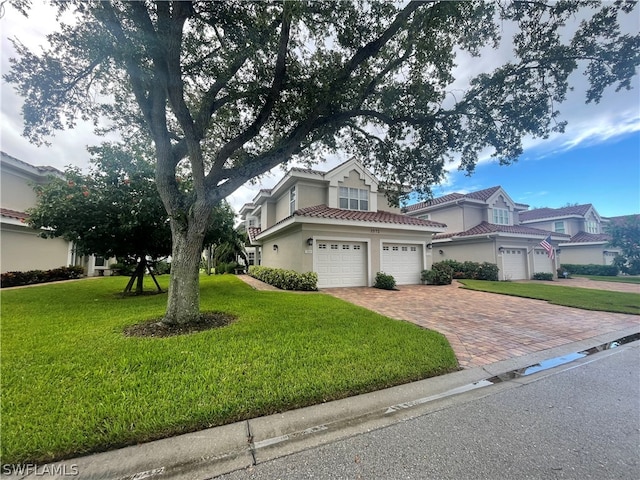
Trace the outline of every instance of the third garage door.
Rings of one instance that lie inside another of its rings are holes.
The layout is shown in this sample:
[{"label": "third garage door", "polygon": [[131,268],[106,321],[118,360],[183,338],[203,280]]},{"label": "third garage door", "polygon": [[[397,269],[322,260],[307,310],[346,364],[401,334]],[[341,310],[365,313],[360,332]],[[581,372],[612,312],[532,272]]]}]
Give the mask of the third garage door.
[{"label": "third garage door", "polygon": [[398,285],[402,285],[419,284],[423,265],[422,245],[416,245],[388,243],[384,243],[382,247],[381,264],[381,270],[385,273],[393,276]]}]

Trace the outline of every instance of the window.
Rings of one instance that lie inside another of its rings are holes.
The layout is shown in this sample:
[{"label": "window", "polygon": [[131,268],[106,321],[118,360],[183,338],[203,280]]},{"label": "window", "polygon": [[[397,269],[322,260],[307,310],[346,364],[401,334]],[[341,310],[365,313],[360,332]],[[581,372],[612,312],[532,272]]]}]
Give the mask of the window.
[{"label": "window", "polygon": [[361,248],[361,246],[356,244],[357,245],[353,245],[353,249],[356,250],[360,250]]},{"label": "window", "polygon": [[383,251],[389,251],[389,246],[383,246]]},{"label": "window", "polygon": [[254,227],[255,225],[255,219],[249,219],[249,227]]},{"label": "window", "polygon": [[398,246],[393,246],[392,249],[392,251],[397,251],[399,250]]},{"label": "window", "polygon": [[104,267],[106,266],[106,262],[104,257],[100,256],[96,256],[95,259],[95,267]]},{"label": "window", "polygon": [[597,222],[591,221],[587,221],[586,224],[586,232],[589,233],[595,234],[599,233],[598,229],[598,225]]},{"label": "window", "polygon": [[332,249],[330,250],[336,250],[338,249],[338,245],[336,244],[331,244],[330,248]]},{"label": "window", "polygon": [[318,244],[318,249],[325,249],[327,248],[327,244],[321,243]]},{"label": "window", "polygon": [[417,251],[417,247],[413,246],[411,246],[410,249],[410,251],[414,252]]},{"label": "window", "polygon": [[401,247],[402,251],[406,252],[407,250],[408,252],[408,247],[404,246]]},{"label": "window", "polygon": [[290,189],[289,193],[290,211],[290,216],[291,214],[292,216],[296,209],[295,207],[296,201],[296,187],[294,186]]},{"label": "window", "polygon": [[497,208],[493,208],[493,222],[494,224],[505,225],[509,225],[509,213],[508,209]]},{"label": "window", "polygon": [[564,222],[562,221],[558,221],[554,222],[554,232],[559,233],[565,233],[565,229]]},{"label": "window", "polygon": [[350,245],[348,244],[343,244],[342,247],[343,250],[348,250],[350,249]]},{"label": "window", "polygon": [[339,207],[343,209],[367,211],[369,210],[369,193],[367,189],[363,189],[344,187],[339,187]]},{"label": "window", "polygon": [[421,219],[425,220],[429,220],[431,219],[430,214],[421,214],[423,215],[419,215],[418,218]]},{"label": "window", "polygon": [[249,266],[250,265],[254,265],[255,263],[255,252],[247,252],[247,257]]}]

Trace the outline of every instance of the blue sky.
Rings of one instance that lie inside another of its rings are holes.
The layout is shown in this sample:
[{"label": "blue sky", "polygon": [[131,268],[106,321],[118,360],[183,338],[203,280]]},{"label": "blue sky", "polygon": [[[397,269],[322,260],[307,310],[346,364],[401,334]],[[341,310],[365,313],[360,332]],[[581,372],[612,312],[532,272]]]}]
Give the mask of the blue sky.
[{"label": "blue sky", "polygon": [[561,152],[549,151],[544,143],[527,150],[517,163],[507,166],[501,166],[496,163],[484,163],[479,165],[472,176],[467,176],[462,172],[452,172],[446,185],[434,187],[434,197],[454,192],[466,193],[494,186],[501,185],[514,201],[527,204],[531,207],[545,207],[556,208],[564,206],[568,203],[592,203],[600,215],[607,217],[640,213],[640,132],[636,132],[612,138],[595,144],[577,146]]}]

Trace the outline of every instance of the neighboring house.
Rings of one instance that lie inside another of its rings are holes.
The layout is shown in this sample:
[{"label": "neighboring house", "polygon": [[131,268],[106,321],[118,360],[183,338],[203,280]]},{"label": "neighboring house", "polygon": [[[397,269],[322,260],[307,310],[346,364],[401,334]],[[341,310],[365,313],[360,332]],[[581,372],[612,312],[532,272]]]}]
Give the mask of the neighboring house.
[{"label": "neighboring house", "polygon": [[264,266],[294,270],[300,272],[315,271],[318,275],[319,288],[350,286],[372,286],[377,272],[381,271],[394,276],[398,284],[420,284],[420,271],[431,268],[431,246],[433,234],[445,231],[446,224],[403,215],[399,208],[388,204],[383,186],[358,160],[352,159],[327,172],[293,167],[272,189],[259,191],[251,204],[246,204],[240,212],[252,245],[256,247],[256,262]]},{"label": "neighboring house", "polygon": [[600,216],[592,204],[585,204],[556,208],[542,208],[525,211],[520,213],[520,224],[528,226],[570,235],[570,239],[560,243],[562,263],[567,264],[586,264],[611,265],[615,257],[620,253],[619,249],[607,246],[611,237],[605,233],[604,228],[608,220]]},{"label": "neighboring house", "polygon": [[550,236],[552,246],[556,248],[570,240],[570,235],[562,232],[551,232],[542,228],[536,228],[522,224],[521,219],[529,206],[514,202],[500,185],[467,194],[455,193],[405,207],[406,214],[415,218],[447,224],[447,231],[433,237],[433,261],[440,261],[450,259],[460,261],[489,262],[498,265],[500,280],[530,279],[534,273],[555,273],[559,264],[557,255],[551,258],[546,250],[542,248],[541,242]]},{"label": "neighboring house", "polygon": [[97,257],[77,257],[74,252],[72,243],[61,238],[45,239],[38,236],[38,231],[31,228],[26,224],[26,210],[36,205],[37,199],[33,186],[46,184],[52,176],[61,178],[65,177],[62,172],[50,166],[34,166],[0,151],[0,176],[1,180],[0,203],[0,269],[2,273],[12,271],[45,270],[71,265],[82,265],[87,275],[95,275],[108,268],[107,260]]}]

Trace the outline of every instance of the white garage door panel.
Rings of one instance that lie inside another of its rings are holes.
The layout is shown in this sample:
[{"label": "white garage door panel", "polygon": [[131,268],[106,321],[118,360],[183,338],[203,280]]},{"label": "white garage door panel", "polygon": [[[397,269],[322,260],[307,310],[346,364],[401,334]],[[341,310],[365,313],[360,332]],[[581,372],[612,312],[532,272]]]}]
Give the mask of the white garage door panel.
[{"label": "white garage door panel", "polygon": [[362,242],[330,241],[318,241],[315,248],[316,262],[316,271],[318,275],[318,286],[321,288],[354,286],[367,286],[366,255],[366,244]]},{"label": "white garage door panel", "polygon": [[419,284],[421,272],[423,269],[423,264],[422,245],[384,243],[382,247],[381,264],[381,270],[385,273],[393,276],[396,281],[396,284],[401,285]]},{"label": "white garage door panel", "polygon": [[513,249],[507,248],[503,250],[502,255],[505,280],[515,280],[526,279],[526,250],[522,249]]},{"label": "white garage door panel", "polygon": [[553,260],[549,258],[547,252],[544,250],[534,250],[534,273],[553,273]]}]

